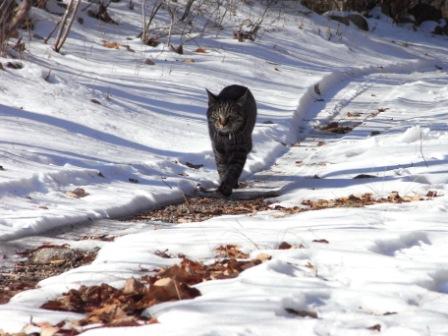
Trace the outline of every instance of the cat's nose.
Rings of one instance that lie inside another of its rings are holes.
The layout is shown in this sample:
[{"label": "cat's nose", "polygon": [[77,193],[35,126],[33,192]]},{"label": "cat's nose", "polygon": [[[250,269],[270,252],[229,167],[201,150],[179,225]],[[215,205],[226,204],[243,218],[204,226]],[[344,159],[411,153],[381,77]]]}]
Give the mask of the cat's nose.
[{"label": "cat's nose", "polygon": [[222,126],[226,126],[228,122],[229,118],[225,117],[219,117],[219,122]]}]

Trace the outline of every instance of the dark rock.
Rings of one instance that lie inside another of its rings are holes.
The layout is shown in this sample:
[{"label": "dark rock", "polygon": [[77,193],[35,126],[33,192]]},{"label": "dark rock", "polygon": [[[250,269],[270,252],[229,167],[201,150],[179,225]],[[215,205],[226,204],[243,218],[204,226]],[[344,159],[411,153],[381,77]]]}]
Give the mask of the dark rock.
[{"label": "dark rock", "polygon": [[436,8],[433,6],[428,4],[420,3],[411,8],[408,12],[412,15],[414,16],[416,24],[419,25],[423,22],[426,21],[438,21],[442,18],[442,14],[441,10]]},{"label": "dark rock", "polygon": [[369,26],[367,21],[362,15],[358,14],[350,14],[349,16],[348,14],[348,19],[356,26],[360,29],[365,31],[369,31]]},{"label": "dark rock", "polygon": [[25,66],[22,63],[18,62],[7,62],[6,65],[7,68],[14,69],[21,69]]},{"label": "dark rock", "polygon": [[435,27],[433,33],[433,34],[440,35],[448,35],[448,24],[443,25],[445,26],[440,25]]},{"label": "dark rock", "polygon": [[358,14],[350,14],[346,16],[345,16],[333,14],[327,16],[333,20],[341,23],[348,26],[351,22],[352,23],[360,29],[365,31],[369,31],[369,26],[367,21],[362,15]]},{"label": "dark rock", "polygon": [[366,174],[360,174],[356,176],[352,179],[357,179],[372,178],[376,178],[377,176]]},{"label": "dark rock", "polygon": [[344,16],[332,15],[334,14],[328,16],[328,17],[333,20],[348,26],[350,22],[348,18],[349,17]]}]

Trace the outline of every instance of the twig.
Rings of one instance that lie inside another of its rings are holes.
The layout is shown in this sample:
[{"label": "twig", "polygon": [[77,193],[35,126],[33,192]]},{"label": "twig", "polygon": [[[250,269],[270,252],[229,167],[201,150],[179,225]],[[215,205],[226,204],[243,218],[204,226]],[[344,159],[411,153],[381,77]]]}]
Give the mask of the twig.
[{"label": "twig", "polygon": [[49,39],[50,39],[59,26],[61,22],[61,20],[59,20],[56,24],[52,31],[51,31],[47,37],[44,41],[45,44],[47,44]]}]

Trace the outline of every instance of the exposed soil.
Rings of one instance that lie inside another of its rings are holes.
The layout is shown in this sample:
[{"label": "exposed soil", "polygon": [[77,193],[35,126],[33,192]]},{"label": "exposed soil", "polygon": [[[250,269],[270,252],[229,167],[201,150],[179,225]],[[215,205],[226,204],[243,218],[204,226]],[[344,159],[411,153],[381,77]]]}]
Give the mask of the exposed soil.
[{"label": "exposed soil", "polygon": [[266,202],[264,198],[258,198],[251,200],[236,200],[220,198],[195,197],[187,198],[182,204],[169,205],[160,209],[144,212],[131,219],[134,220],[146,220],[161,221],[171,223],[182,223],[199,221],[203,221],[219,215],[228,215],[251,214],[259,211],[270,210],[269,203]]},{"label": "exposed soil", "polygon": [[35,249],[25,251],[21,254],[25,259],[19,262],[11,270],[2,270],[0,267],[0,304],[7,303],[11,297],[20,292],[26,290],[36,288],[37,283],[42,280],[62,273],[68,270],[91,262],[95,259],[97,251],[84,251],[76,249],[72,249],[65,245],[44,245]]},{"label": "exposed soil", "polygon": [[130,219],[133,221],[160,221],[172,223],[177,223],[200,222],[211,218],[215,216],[224,215],[254,214],[260,211],[270,210],[279,212],[282,214],[293,214],[313,210],[317,210],[329,208],[352,207],[361,207],[369,205],[384,203],[406,203],[414,201],[424,201],[438,196],[436,191],[430,191],[424,196],[420,195],[402,196],[397,191],[392,191],[387,197],[375,197],[370,193],[366,193],[358,196],[352,195],[331,199],[304,200],[300,206],[289,207],[285,207],[278,205],[273,205],[267,200],[263,198],[258,198],[251,200],[236,200],[212,197],[200,197],[186,198],[183,203],[171,205],[142,213]]}]

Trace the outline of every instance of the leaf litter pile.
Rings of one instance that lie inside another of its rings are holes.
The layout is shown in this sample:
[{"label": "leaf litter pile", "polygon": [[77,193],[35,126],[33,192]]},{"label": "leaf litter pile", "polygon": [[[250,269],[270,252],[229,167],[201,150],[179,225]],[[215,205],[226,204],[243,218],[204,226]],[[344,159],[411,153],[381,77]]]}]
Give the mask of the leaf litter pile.
[{"label": "leaf litter pile", "polygon": [[153,220],[171,223],[180,223],[202,221],[209,219],[216,216],[226,215],[249,214],[272,209],[269,205],[263,198],[258,198],[250,200],[236,200],[220,198],[193,197],[186,199],[183,203],[171,205],[158,209],[142,213],[131,219],[134,220]]},{"label": "leaf litter pile", "polygon": [[131,220],[160,221],[171,223],[177,223],[198,222],[206,220],[216,216],[226,215],[254,214],[260,211],[278,211],[284,214],[293,214],[313,210],[317,210],[329,208],[350,207],[361,207],[369,205],[385,203],[394,203],[396,204],[428,200],[438,196],[436,191],[430,191],[424,196],[419,195],[401,196],[397,191],[392,191],[385,197],[376,197],[371,193],[365,193],[359,196],[353,195],[331,199],[304,200],[300,206],[288,207],[273,204],[262,198],[257,198],[250,200],[237,200],[209,197],[198,197],[186,198],[183,203],[171,205],[142,213],[132,218]]},{"label": "leaf litter pile", "polygon": [[20,253],[25,259],[17,263],[12,269],[4,270],[0,270],[0,304],[7,303],[11,297],[20,292],[29,289],[35,288],[39,281],[62,273],[73,268],[90,263],[95,259],[97,251],[87,251],[70,248],[68,245],[56,245],[46,244],[34,249],[25,251]]},{"label": "leaf litter pile", "polygon": [[46,302],[40,308],[62,311],[67,311],[86,314],[85,318],[78,321],[64,321],[55,326],[35,324],[42,329],[49,328],[59,335],[75,335],[98,325],[111,327],[124,326],[138,326],[147,324],[158,323],[155,318],[142,316],[142,312],[147,308],[162,302],[192,299],[201,295],[200,291],[192,286],[204,281],[219,279],[235,278],[243,271],[271,258],[263,253],[253,259],[249,259],[249,255],[240,251],[236,245],[225,245],[215,248],[216,258],[212,263],[205,263],[191,260],[184,256],[180,258],[179,264],[157,270],[151,275],[146,275],[138,279],[133,278],[127,279],[123,288],[118,289],[106,284],[91,286],[82,286],[78,289],[72,289],[53,300]]}]

